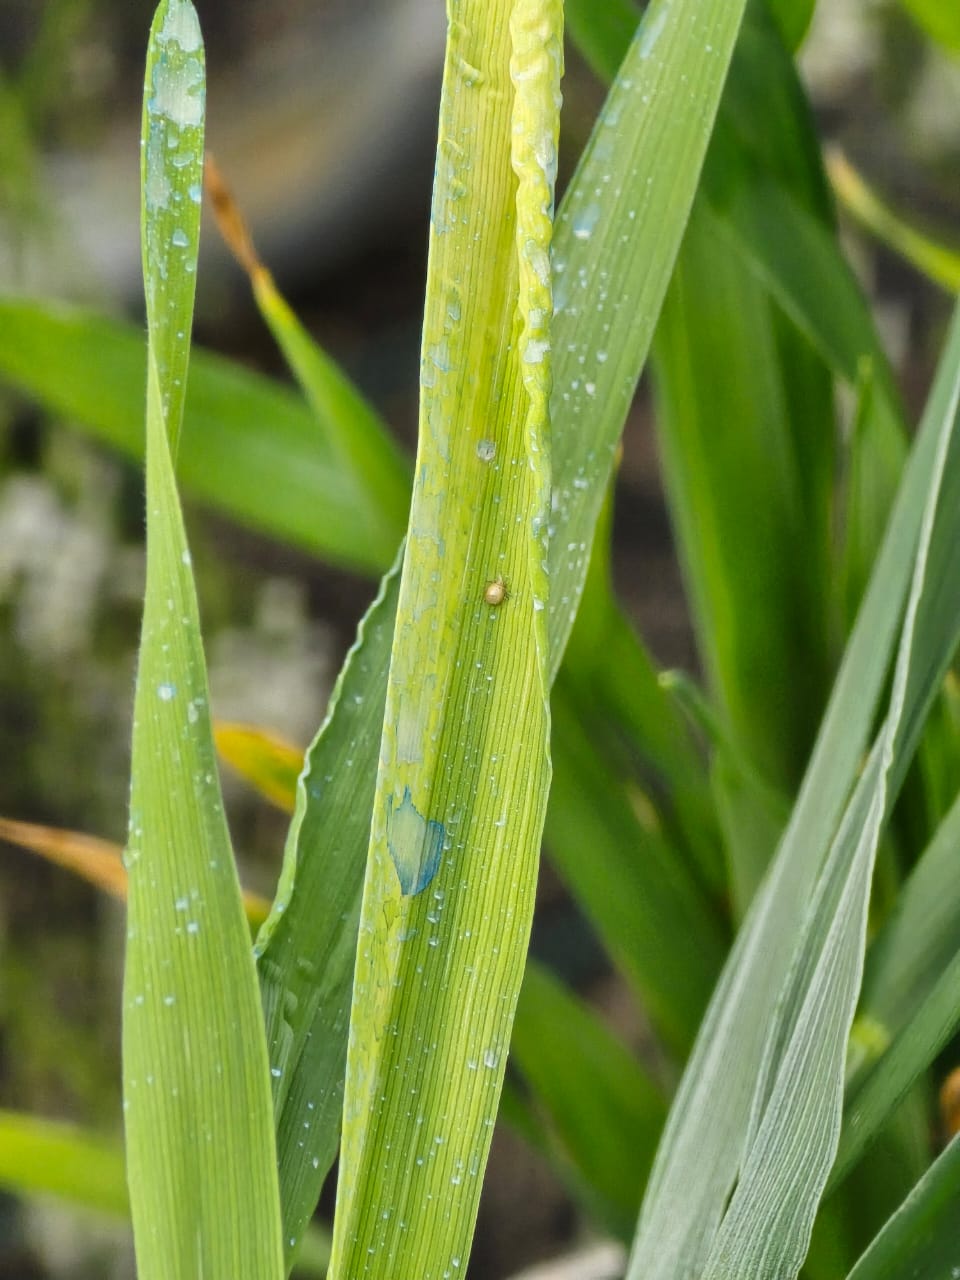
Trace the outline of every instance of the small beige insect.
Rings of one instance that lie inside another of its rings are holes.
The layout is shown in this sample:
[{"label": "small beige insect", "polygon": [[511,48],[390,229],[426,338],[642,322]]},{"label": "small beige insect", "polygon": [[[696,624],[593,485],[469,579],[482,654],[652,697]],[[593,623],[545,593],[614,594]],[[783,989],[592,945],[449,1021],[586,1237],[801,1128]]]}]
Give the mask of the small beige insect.
[{"label": "small beige insect", "polygon": [[503,576],[498,576],[487,583],[484,592],[484,602],[492,607],[496,607],[510,598],[510,590]]}]

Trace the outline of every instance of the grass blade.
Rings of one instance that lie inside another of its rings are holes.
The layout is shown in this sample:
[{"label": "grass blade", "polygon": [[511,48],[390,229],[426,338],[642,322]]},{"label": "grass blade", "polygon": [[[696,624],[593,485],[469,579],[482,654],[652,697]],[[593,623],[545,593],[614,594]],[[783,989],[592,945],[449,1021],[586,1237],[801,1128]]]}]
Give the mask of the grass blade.
[{"label": "grass blade", "polygon": [[702,1275],[710,1280],[753,1274],[796,1276],[805,1257],[816,1211],[835,1151],[840,1125],[839,1104],[847,1033],[857,996],[873,860],[885,807],[886,753],[875,751],[841,825],[773,1031],[755,1102],[755,1112],[733,1196],[714,1237]]},{"label": "grass blade", "polygon": [[[593,532],[608,485],[626,409],[639,376],[692,198],[737,28],[739,6],[685,0],[662,9],[656,51],[638,36],[629,65],[570,187],[555,228],[554,253],[578,291],[554,316],[554,390],[551,403],[556,503],[551,522],[550,561],[551,594],[547,609],[551,672],[559,667],[586,575]],[[389,576],[343,672],[328,720],[310,751],[287,849],[277,907],[259,940],[259,963],[273,1070],[278,1073],[278,1124],[286,1238],[296,1238],[297,1224],[312,1211],[336,1147],[335,1118],[339,1108],[346,1009],[372,798],[365,781],[374,772],[397,581]],[[588,234],[579,214],[591,209],[599,185],[608,224],[635,226],[628,259],[616,234]],[[590,334],[597,346],[588,350],[597,381],[573,389]],[[620,306],[616,325],[604,313],[612,272],[617,271]],[[683,159],[668,171],[655,162],[664,150]],[[612,172],[624,175],[622,185],[602,182]],[[692,58],[697,78],[681,80]],[[628,217],[642,207],[645,217]]]},{"label": "grass blade", "polygon": [[[726,193],[728,217],[725,224],[749,262],[783,308],[835,372],[854,387],[860,378],[864,362],[868,361],[880,406],[894,422],[903,423],[893,375],[872,323],[868,306],[831,233],[776,182],[755,180]],[[825,289],[832,305],[827,308],[821,306]]]},{"label": "grass blade", "polygon": [[715,1238],[704,1274],[709,1280],[753,1274],[795,1275],[803,1261],[815,1212],[836,1152],[847,1037],[859,989],[873,861],[882,823],[919,733],[912,726],[929,704],[929,692],[921,693],[929,663],[946,665],[957,642],[958,611],[952,610],[953,633],[945,645],[930,644],[930,610],[939,612],[936,543],[946,535],[941,513],[949,508],[949,475],[960,460],[960,447],[955,446],[960,360],[948,350],[947,376],[954,379],[955,391],[940,430],[931,485],[927,500],[887,721],[839,828],[788,983],[781,997],[751,1124],[751,1133],[734,1193]]},{"label": "grass blade", "polygon": [[[403,527],[395,527],[386,539],[370,517],[368,498],[324,441],[322,426],[293,390],[209,352],[193,351],[185,403],[183,437],[178,455],[178,476],[185,489],[207,505],[245,524],[350,568],[370,573],[380,573],[392,560]],[[0,298],[0,375],[57,414],[85,428],[95,438],[135,459],[143,457],[142,403],[145,366],[142,329],[61,304],[25,299]]]},{"label": "grass blade", "polygon": [[680,706],[661,681],[656,665],[616,602],[611,567],[612,502],[606,503],[595,537],[577,621],[570,635],[562,669],[565,686],[582,711],[597,754],[606,756],[610,770],[628,784],[649,787],[661,822],[683,853],[682,859],[693,877],[711,897],[720,897],[726,888],[717,828],[710,800],[706,762]]},{"label": "grass blade", "polygon": [[48,861],[80,876],[100,889],[125,901],[127,888],[127,873],[121,859],[122,851],[119,846],[111,842],[81,833],[0,818],[0,838],[39,855]]},{"label": "grass blade", "polygon": [[206,184],[222,234],[249,277],[258,308],[323,430],[324,440],[365,498],[367,519],[374,524],[378,542],[399,544],[408,513],[410,480],[408,464],[393,436],[385,429],[377,415],[325,352],[315,343],[277,289],[271,275],[256,254],[250,234],[218,168],[209,156],[206,165]]},{"label": "grass blade", "polygon": [[909,1022],[929,989],[960,949],[960,905],[948,889],[957,882],[960,871],[960,798],[956,800],[898,897],[894,910],[870,948],[865,970],[861,1011],[865,1023],[874,1029],[868,1039],[888,1040]]},{"label": "grass blade", "polygon": [[278,808],[292,814],[295,807],[297,780],[303,767],[304,751],[278,735],[253,725],[219,721],[213,726],[218,755],[257,791]]},{"label": "grass blade", "polygon": [[[960,249],[944,245],[908,223],[882,200],[870,187],[841,151],[835,149],[827,152],[826,162],[833,187],[844,207],[864,228],[898,253],[930,279],[952,293],[960,293]],[[958,23],[958,44],[960,44],[960,23]]]},{"label": "grass blade", "polygon": [[[701,203],[694,211],[657,332],[655,370],[658,436],[666,486],[703,662],[733,745],[768,782],[786,790],[791,786],[809,747],[827,684],[825,617],[829,585],[823,567],[826,527],[822,493],[807,499],[800,474],[829,478],[833,431],[830,411],[812,413],[823,397],[817,372],[792,401],[778,342],[776,317],[767,297],[738,256],[725,251],[718,217]],[[809,460],[803,467],[795,442],[810,393]],[[762,609],[753,606],[758,597],[767,603]]]},{"label": "grass blade", "polygon": [[[665,834],[653,824],[642,826],[628,790],[612,773],[585,727],[586,717],[561,673],[553,692],[555,787],[548,812],[545,839],[550,857],[588,915],[613,958],[638,993],[666,1047],[681,1056],[689,1047],[725,955],[726,939],[716,914]],[[668,964],[661,963],[678,935],[690,941]]]},{"label": "grass blade", "polygon": [[956,801],[900,894],[894,912],[868,951],[860,1010],[854,1032],[841,1139],[830,1182],[835,1186],[850,1170],[905,1094],[955,1031],[960,1019],[960,912],[952,888],[956,884],[960,846],[960,802]]},{"label": "grass blade", "polygon": [[283,1276],[279,1202],[268,1063],[256,978],[217,778],[196,598],[173,473],[172,444],[178,438],[186,381],[197,248],[203,137],[203,55],[199,24],[189,0],[162,0],[152,26],[145,87],[143,169],[143,253],[148,322],[147,451],[147,583],[134,715],[130,832],[125,858],[129,874],[128,936],[124,983],[123,1056],[128,1173],[139,1273],[143,1280],[263,1279]]},{"label": "grass blade", "polygon": [[[629,1272],[630,1279],[700,1275],[740,1168],[765,1052],[769,1022],[799,934],[798,904],[808,901],[857,769],[885,672],[894,631],[900,615],[928,490],[938,485],[942,433],[955,417],[960,374],[960,319],[948,339],[938,375],[875,568],[837,680],[799,798],[770,875],[742,929],[706,1017],[674,1104],[643,1206]],[[918,697],[910,687],[899,729],[905,743],[916,732]],[[930,569],[950,544],[948,536],[939,537]],[[898,744],[897,769],[905,755]]]},{"label": "grass blade", "polygon": [[941,1280],[957,1273],[957,1204],[960,1197],[960,1137],[956,1137],[926,1173],[850,1273],[848,1280]]},{"label": "grass blade", "polygon": [[338,1149],[348,1022],[364,867],[376,781],[376,753],[383,722],[389,652],[395,622],[400,563],[384,578],[379,595],[367,613],[334,689],[325,723],[307,752],[273,911],[257,939],[256,950],[273,1083],[284,1234],[289,1256],[293,1256]]},{"label": "grass blade", "polygon": [[872,363],[864,361],[857,387],[857,409],[850,431],[843,486],[841,519],[842,539],[838,581],[838,593],[844,632],[848,633],[853,623],[883,532],[904,467],[908,444],[900,424],[890,413],[875,383]]},{"label": "grass blade", "polygon": [[628,1239],[640,1196],[667,1109],[663,1095],[640,1064],[598,1018],[597,1013],[576,999],[550,972],[532,960],[527,965],[511,1047],[511,1066],[516,1068],[530,1092],[530,1102],[543,1132],[542,1146],[589,1209],[595,1221]]},{"label": "grass blade", "polygon": [[[467,0],[450,11],[421,364],[420,443],[389,677],[351,1014],[332,1275],[439,1275],[459,1269],[468,1253],[528,943],[549,777],[547,692],[546,541],[549,494],[549,254],[562,58],[562,8],[553,0],[486,6]],[[483,583],[501,584],[493,597]]]},{"label": "grass blade", "polygon": [[[551,671],[557,671],[583,589],[592,534],[599,520],[621,430],[645,359],[676,257],[679,236],[686,224],[744,6],[741,0],[695,4],[654,1],[631,44],[558,214],[553,256],[556,275],[554,449],[566,462],[554,488],[554,524],[573,525],[565,510],[576,507],[587,540],[564,539],[575,550],[560,558],[552,574],[552,607],[558,614],[556,644],[551,644]],[[658,183],[654,156],[684,157]],[[639,232],[624,252],[623,226],[636,223]],[[683,84],[697,86],[696,94],[679,92],[680,76]],[[606,180],[620,174],[621,190]],[[636,175],[651,179],[641,185]]]},{"label": "grass blade", "polygon": [[123,1152],[120,1145],[92,1134],[74,1125],[9,1111],[0,1111],[0,1186],[19,1194],[39,1194],[55,1196],[76,1205],[119,1216],[128,1216],[129,1208]]},{"label": "grass blade", "polygon": [[957,993],[960,982],[960,956],[958,952],[925,993],[922,1001],[907,1023],[895,1034],[875,1065],[867,1068],[851,1083],[844,1109],[844,1128],[830,1180],[831,1186],[839,1184],[878,1136],[886,1123],[925,1069],[930,1065],[960,1026],[960,1004]]}]

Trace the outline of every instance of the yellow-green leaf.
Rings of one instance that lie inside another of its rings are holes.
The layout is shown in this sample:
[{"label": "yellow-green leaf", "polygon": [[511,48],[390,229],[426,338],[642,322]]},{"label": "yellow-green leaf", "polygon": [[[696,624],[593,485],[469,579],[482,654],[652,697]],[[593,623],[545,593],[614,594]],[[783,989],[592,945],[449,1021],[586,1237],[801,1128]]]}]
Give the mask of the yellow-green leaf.
[{"label": "yellow-green leaf", "polygon": [[[123,850],[118,844],[80,832],[0,818],[0,838],[45,858],[49,862],[72,872],[94,886],[125,902],[127,898],[128,876],[122,860]],[[259,894],[244,890],[242,895],[244,910],[251,928],[256,929],[265,921],[271,905]]]},{"label": "yellow-green leaf", "polygon": [[197,603],[173,470],[173,453],[182,417],[195,280],[203,142],[204,63],[200,27],[190,0],[162,0],[152,25],[145,86],[142,163],[144,276],[148,319],[147,440],[147,582],[134,714],[130,828],[126,858],[129,880],[123,1030],[124,1101],[129,1187],[140,1280],[278,1280],[284,1273],[270,1078],[257,981],[217,776]]},{"label": "yellow-green leaf", "polygon": [[303,763],[303,750],[271,731],[252,725],[221,721],[214,725],[215,740],[219,756],[263,796],[284,811],[292,813],[295,805],[296,785]]},{"label": "yellow-green leaf", "polygon": [[562,56],[562,10],[558,0],[456,0],[450,5],[421,366],[420,442],[389,678],[351,1015],[338,1200],[331,1271],[335,1277],[441,1277],[465,1268],[526,954],[548,784],[547,532],[550,477],[546,416],[549,394],[550,240]]}]

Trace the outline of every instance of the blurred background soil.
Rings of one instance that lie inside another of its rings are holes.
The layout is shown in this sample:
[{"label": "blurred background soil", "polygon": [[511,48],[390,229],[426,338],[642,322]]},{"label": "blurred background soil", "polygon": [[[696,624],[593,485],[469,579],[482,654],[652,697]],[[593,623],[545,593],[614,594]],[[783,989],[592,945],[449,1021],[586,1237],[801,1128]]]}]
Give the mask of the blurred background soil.
[{"label": "blurred background soil", "polygon": [[[197,0],[208,56],[208,141],[250,220],[262,255],[299,313],[412,449],[415,438],[419,331],[444,25],[444,0]],[[141,474],[0,385],[0,814],[123,840],[129,728],[143,571]],[[0,0],[0,287],[81,302],[139,319],[138,138],[143,57],[153,0]],[[5,845],[0,850],[0,1105],[76,1120],[119,1133],[119,999],[122,917],[119,907],[66,876]],[[221,718],[254,721],[305,745],[321,721],[327,694],[374,586],[237,528],[186,501],[205,626],[214,711]],[[950,181],[960,152],[960,66],[932,48],[891,1],[822,0],[801,60],[826,140],[837,141],[896,206],[937,226],[958,227],[960,192]],[[614,560],[621,597],[659,662],[696,670],[696,658],[660,487],[649,401],[641,389],[627,431],[617,496]],[[507,1131],[496,1138],[470,1270],[472,1280],[495,1280],[571,1244],[583,1226],[550,1172]],[[65,1211],[0,1197],[0,1277],[130,1277],[133,1273],[127,1232]],[[887,252],[851,234],[848,249],[870,292],[911,410],[922,401],[947,311],[945,299]],[[269,373],[284,374],[240,273],[223,250],[208,217],[199,274],[197,340]],[[545,955],[565,954],[568,977],[600,1001],[627,1036],[643,1032],[594,942],[547,867],[535,943]],[[271,892],[286,821],[227,776],[231,824],[247,884]],[[562,181],[588,133],[602,91],[571,51],[566,81]]]}]

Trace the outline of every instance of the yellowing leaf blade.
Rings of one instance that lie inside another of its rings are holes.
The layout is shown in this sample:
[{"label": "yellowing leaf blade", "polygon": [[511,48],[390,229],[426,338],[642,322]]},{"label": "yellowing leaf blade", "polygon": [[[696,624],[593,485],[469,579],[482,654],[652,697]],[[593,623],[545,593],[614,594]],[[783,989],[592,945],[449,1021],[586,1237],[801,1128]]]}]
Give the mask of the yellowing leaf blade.
[{"label": "yellowing leaf blade", "polygon": [[549,243],[559,97],[562,15],[559,3],[461,1],[450,8],[421,369],[421,426],[415,485],[389,678],[351,1017],[338,1203],[331,1271],[334,1276],[450,1275],[465,1266],[525,959],[549,778],[546,626],[549,459],[545,417],[549,394]]}]

